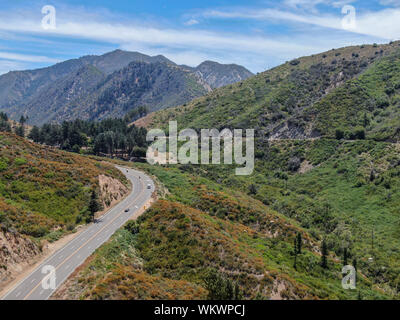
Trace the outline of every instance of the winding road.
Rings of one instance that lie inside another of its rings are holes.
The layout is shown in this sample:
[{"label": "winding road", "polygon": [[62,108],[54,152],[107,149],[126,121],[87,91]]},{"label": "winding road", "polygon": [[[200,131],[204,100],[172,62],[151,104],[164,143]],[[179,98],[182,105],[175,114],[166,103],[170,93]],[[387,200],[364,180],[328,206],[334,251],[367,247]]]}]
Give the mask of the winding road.
[{"label": "winding road", "polygon": [[96,222],[88,227],[63,247],[48,258],[25,278],[7,293],[2,300],[47,300],[57,289],[73,272],[78,267],[99,247],[104,243],[136,213],[150,198],[155,189],[153,181],[141,172],[131,169],[117,166],[132,183],[132,192],[122,201],[117,205],[111,209]]}]

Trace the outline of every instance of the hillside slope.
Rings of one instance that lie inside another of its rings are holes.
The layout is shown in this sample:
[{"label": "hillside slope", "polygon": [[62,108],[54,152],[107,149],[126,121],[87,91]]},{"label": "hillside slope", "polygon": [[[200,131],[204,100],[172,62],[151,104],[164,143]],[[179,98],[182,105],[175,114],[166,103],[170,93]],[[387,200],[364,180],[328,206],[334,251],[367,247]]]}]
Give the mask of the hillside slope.
[{"label": "hillside slope", "polygon": [[[41,247],[44,241],[53,241],[74,230],[77,225],[84,224],[89,220],[88,207],[92,188],[96,190],[105,209],[116,199],[120,199],[128,190],[129,185],[122,173],[111,165],[35,144],[9,133],[0,133],[0,234],[0,246],[2,250],[0,256],[0,283],[6,280],[15,263],[32,262],[34,256],[40,254]],[[104,182],[108,183],[107,187]]]},{"label": "hillside slope", "polygon": [[[156,176],[169,192],[164,195],[165,199],[158,202],[140,218],[138,224],[133,227],[129,224],[118,232],[109,242],[98,250],[62,287],[53,298],[59,299],[173,299],[184,297],[188,299],[205,299],[213,293],[206,280],[211,269],[215,270],[221,279],[238,285],[243,299],[357,299],[358,291],[344,290],[341,286],[341,261],[333,253],[329,258],[329,269],[323,269],[320,264],[321,258],[316,237],[298,225],[294,220],[276,212],[243,192],[226,187],[207,178],[187,172],[187,168],[164,168],[141,165],[140,168]],[[390,297],[364,277],[360,277],[357,288],[363,298],[382,299]],[[300,232],[303,240],[302,253],[293,258],[293,241]],[[159,289],[153,289],[155,284],[159,284]]]},{"label": "hillside slope", "polygon": [[[148,106],[152,111],[184,103],[196,97],[206,94],[210,89],[194,74],[174,65],[158,62],[154,63],[138,62],[133,62],[126,67],[107,76],[98,69],[90,65],[83,67],[76,72],[60,80],[45,91],[41,91],[33,96],[29,102],[23,106],[24,112],[30,115],[29,122],[34,123],[60,122],[78,119],[89,120],[100,120],[110,117],[122,117],[130,111],[142,106]],[[19,107],[7,110],[14,117]]]},{"label": "hillside slope", "polygon": [[213,89],[218,88],[250,78],[253,74],[245,68],[241,66],[233,64],[228,65],[226,64],[220,64],[216,62],[210,61],[205,61],[195,68],[192,69]]},{"label": "hillside slope", "polygon": [[[400,292],[398,267],[400,259],[399,250],[400,170],[398,86],[399,72],[399,41],[386,45],[373,45],[338,49],[317,55],[294,60],[243,82],[219,89],[184,106],[151,114],[140,122],[149,127],[165,127],[170,119],[177,120],[179,128],[256,128],[256,165],[253,175],[244,177],[235,176],[232,166],[181,166],[182,170],[195,176],[211,180],[230,190],[246,193],[287,218],[295,220],[319,245],[324,238],[328,248],[344,263],[355,264],[362,275],[388,295],[396,298]],[[309,276],[309,270],[305,270],[303,276]]]},{"label": "hillside slope", "polygon": [[366,45],[358,47],[348,47],[294,60],[244,81],[217,90],[184,106],[149,115],[150,126],[156,126],[167,123],[169,119],[175,119],[182,128],[191,127],[195,129],[206,128],[255,128],[258,136],[267,139],[277,139],[288,138],[297,139],[312,138],[324,136],[335,137],[336,129],[347,131],[347,138],[354,136],[357,126],[372,138],[383,139],[395,139],[398,135],[398,123],[399,116],[397,79],[400,75],[398,69],[398,58],[400,54],[399,41],[386,45]]}]

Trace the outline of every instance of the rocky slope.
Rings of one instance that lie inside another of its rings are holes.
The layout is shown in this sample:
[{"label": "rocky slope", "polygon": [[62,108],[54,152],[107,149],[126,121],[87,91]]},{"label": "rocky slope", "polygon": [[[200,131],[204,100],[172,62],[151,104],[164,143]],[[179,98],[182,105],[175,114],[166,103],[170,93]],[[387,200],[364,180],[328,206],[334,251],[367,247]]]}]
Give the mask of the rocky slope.
[{"label": "rocky slope", "polygon": [[21,271],[23,264],[27,265],[35,259],[41,252],[39,247],[29,238],[14,231],[12,232],[0,230],[0,289],[2,284],[10,280],[13,276]]},{"label": "rocky slope", "polygon": [[245,68],[241,66],[233,64],[220,64],[216,62],[210,61],[205,61],[195,68],[190,69],[194,71],[213,89],[218,88],[244,80],[249,78],[254,75]]}]

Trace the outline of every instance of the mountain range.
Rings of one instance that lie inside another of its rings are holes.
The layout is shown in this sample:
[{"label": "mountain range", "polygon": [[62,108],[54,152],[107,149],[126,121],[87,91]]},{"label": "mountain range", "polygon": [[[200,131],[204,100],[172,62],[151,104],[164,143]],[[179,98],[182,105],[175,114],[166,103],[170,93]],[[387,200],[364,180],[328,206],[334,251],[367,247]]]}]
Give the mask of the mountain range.
[{"label": "mountain range", "polygon": [[216,88],[246,79],[253,75],[249,70],[237,65],[223,65],[215,62],[207,61],[194,68],[186,66],[180,66],[161,55],[153,57],[136,52],[117,50],[100,56],[92,55],[70,60],[45,68],[34,70],[10,72],[0,77],[0,110],[4,111],[9,114],[10,118],[17,119],[22,115],[29,118],[29,124],[42,124],[48,122],[59,122],[78,118],[92,120],[99,120],[109,117],[119,117],[140,106],[146,106],[152,111],[179,105],[186,103],[211,91]]},{"label": "mountain range", "polygon": [[[180,128],[255,128],[255,172],[250,176],[236,176],[232,165],[178,165],[160,166],[109,159],[114,164],[127,165],[146,172],[156,181],[158,201],[137,220],[121,229],[68,279],[53,298],[64,299],[232,299],[232,287],[244,299],[344,299],[349,300],[398,299],[400,292],[399,262],[400,258],[400,172],[399,141],[400,107],[400,41],[382,45],[375,44],[347,47],[293,60],[252,77],[209,91],[220,84],[216,79],[223,77],[218,66],[208,62],[196,68],[178,66],[159,57],[136,56],[141,61],[129,62],[129,58],[110,59],[84,64],[72,71],[71,62],[56,69],[61,76],[53,81],[54,90],[43,90],[44,74],[37,73],[33,82],[40,92],[36,97],[39,106],[53,97],[53,105],[65,105],[65,110],[55,110],[49,121],[78,116],[94,119],[124,114],[131,104],[139,105],[150,100],[154,110],[170,101],[172,105],[201,90],[207,94],[177,107],[156,111],[135,123],[151,128],[165,128],[170,120],[177,120]],[[0,223],[36,240],[58,237],[60,222],[65,233],[81,224],[87,210],[89,178],[94,188],[102,189],[98,177],[110,169],[90,158],[57,151],[45,146],[39,146],[7,133],[1,135],[0,198],[6,214]],[[357,278],[357,290],[345,290],[342,286],[342,267],[353,265]],[[88,136],[77,134],[65,123],[62,129],[69,135],[54,134],[44,125],[44,134],[66,140]],[[108,128],[104,141],[114,142]],[[112,170],[109,178],[124,180]],[[31,107],[43,117],[47,110]],[[69,101],[80,97],[74,109]],[[76,152],[86,153],[89,149],[77,147]],[[227,74],[238,80],[235,70]],[[58,88],[69,87],[68,95]],[[69,126],[83,126],[78,122]],[[54,145],[65,145],[57,141]]]}]

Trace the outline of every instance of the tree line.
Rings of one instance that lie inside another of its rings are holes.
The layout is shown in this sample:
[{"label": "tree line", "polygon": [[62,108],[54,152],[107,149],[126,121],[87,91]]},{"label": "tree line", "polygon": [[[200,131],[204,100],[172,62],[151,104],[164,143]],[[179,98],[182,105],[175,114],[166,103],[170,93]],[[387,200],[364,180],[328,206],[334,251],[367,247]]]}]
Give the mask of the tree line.
[{"label": "tree line", "polygon": [[113,119],[109,118],[98,122],[83,120],[65,121],[60,124],[54,124],[48,123],[40,127],[34,126],[27,137],[31,139],[35,142],[57,147],[63,150],[74,152],[83,152],[98,155],[105,155],[121,157],[144,157],[146,153],[146,148],[147,144],[146,140],[147,130],[144,128],[139,128],[134,125],[130,125],[128,119]]},{"label": "tree line", "polygon": [[11,128],[10,123],[9,123],[7,114],[3,112],[0,112],[0,131],[5,132],[11,132]]}]

